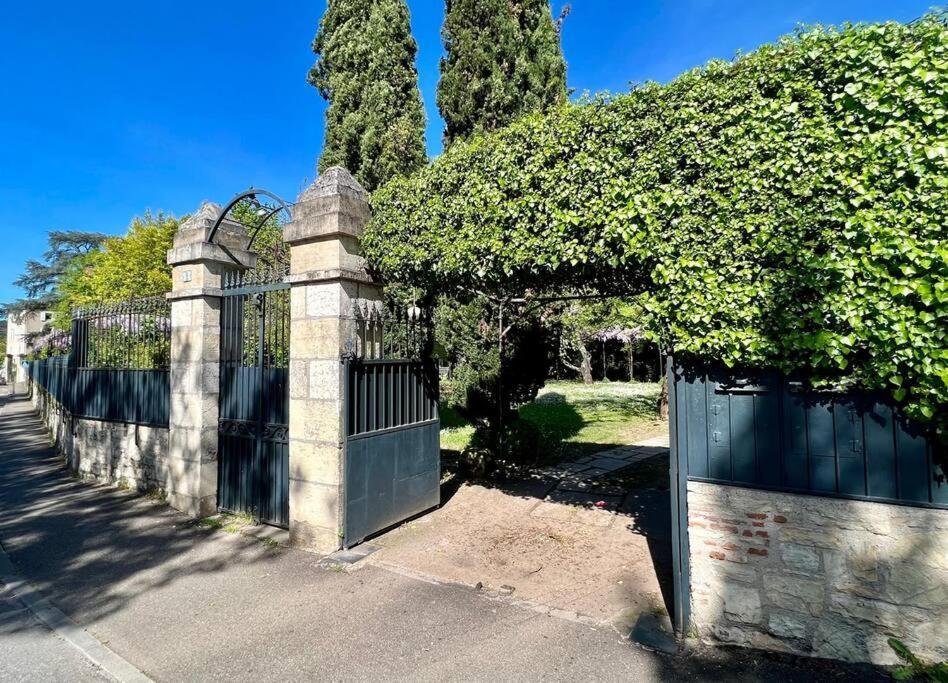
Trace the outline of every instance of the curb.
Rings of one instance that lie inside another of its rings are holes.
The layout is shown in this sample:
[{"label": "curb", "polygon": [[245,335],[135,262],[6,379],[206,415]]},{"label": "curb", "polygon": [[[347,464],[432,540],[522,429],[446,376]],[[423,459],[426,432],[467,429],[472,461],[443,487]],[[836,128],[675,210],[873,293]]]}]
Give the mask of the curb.
[{"label": "curb", "polygon": [[74,647],[94,664],[120,682],[139,683],[150,683],[151,679],[138,669],[107,647],[68,617],[21,576],[0,544],[0,582],[6,585],[6,589],[22,603],[28,611],[55,634]]}]

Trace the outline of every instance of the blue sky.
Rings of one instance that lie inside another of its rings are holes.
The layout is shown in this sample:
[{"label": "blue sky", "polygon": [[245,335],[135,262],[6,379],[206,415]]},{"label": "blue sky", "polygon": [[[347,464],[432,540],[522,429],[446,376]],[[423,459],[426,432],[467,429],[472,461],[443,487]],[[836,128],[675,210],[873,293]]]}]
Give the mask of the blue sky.
[{"label": "blue sky", "polygon": [[[122,234],[133,217],[148,209],[187,214],[206,199],[222,202],[249,185],[264,187],[292,200],[312,178],[322,141],[324,103],[304,79],[313,57],[309,47],[326,0],[281,0],[267,4],[244,0],[135,2],[11,2],[0,26],[0,303],[21,296],[11,284],[27,258],[41,255],[49,229],[77,229]],[[728,58],[792,31],[797,24],[914,19],[936,3],[926,0],[574,0],[562,37],[570,85],[576,92],[627,91],[629,82],[664,81],[712,58]],[[427,144],[431,155],[439,153],[442,124],[435,104],[443,4],[442,0],[409,0],[414,34],[419,44],[420,84],[428,115]]]}]

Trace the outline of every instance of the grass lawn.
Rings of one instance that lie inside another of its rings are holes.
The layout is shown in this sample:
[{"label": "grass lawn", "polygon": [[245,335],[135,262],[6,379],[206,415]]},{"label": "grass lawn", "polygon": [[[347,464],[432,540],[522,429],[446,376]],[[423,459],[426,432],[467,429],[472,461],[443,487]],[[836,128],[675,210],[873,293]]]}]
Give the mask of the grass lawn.
[{"label": "grass lawn", "polygon": [[[600,382],[590,385],[569,381],[548,382],[534,401],[520,409],[521,418],[535,425],[540,432],[547,461],[568,460],[618,445],[624,445],[659,434],[668,427],[658,419],[657,406],[659,383]],[[470,441],[474,428],[453,409],[442,407],[441,447],[445,450],[462,451]]]}]

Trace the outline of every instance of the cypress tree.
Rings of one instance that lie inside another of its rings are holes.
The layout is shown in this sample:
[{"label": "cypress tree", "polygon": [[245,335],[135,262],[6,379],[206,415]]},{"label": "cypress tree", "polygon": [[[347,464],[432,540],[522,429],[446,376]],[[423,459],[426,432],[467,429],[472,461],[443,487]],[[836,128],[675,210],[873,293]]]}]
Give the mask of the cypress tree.
[{"label": "cypress tree", "polygon": [[446,145],[475,133],[494,130],[508,124],[523,114],[545,109],[566,99],[566,67],[561,48],[559,33],[547,0],[446,0],[446,14],[442,36],[447,55],[441,61],[441,79],[438,86],[437,101],[445,126],[444,140]]},{"label": "cypress tree", "polygon": [[308,74],[308,80],[328,102],[324,146],[319,162],[320,172],[333,165],[344,166],[370,192],[393,177],[414,171],[426,162],[424,135],[425,117],[419,89],[415,62],[417,45],[411,34],[408,9],[405,0],[330,0],[312,46],[318,60]]}]

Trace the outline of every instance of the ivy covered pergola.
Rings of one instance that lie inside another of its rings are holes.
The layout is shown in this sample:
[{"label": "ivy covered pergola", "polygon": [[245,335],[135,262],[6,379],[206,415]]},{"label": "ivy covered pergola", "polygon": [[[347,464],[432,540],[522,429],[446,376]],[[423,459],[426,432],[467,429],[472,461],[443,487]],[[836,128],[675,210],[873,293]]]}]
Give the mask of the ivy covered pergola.
[{"label": "ivy covered pergola", "polygon": [[531,291],[640,295],[652,321],[646,334],[677,352],[735,365],[762,366],[804,372],[815,381],[889,391],[911,417],[929,423],[944,439],[948,407],[948,254],[943,216],[948,215],[948,117],[946,102],[948,28],[941,12],[911,23],[808,30],[730,62],[713,62],[664,85],[649,83],[625,95],[585,100],[523,119],[499,133],[459,143],[418,174],[389,183],[373,196],[373,217],[364,239],[366,257],[383,278],[427,292],[463,297],[478,292],[505,298]]}]

